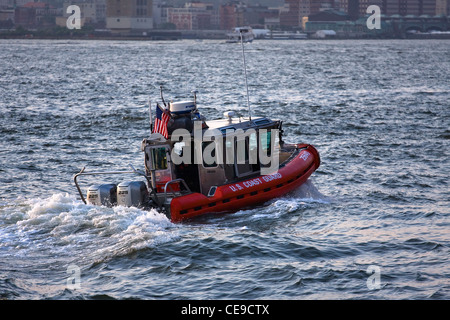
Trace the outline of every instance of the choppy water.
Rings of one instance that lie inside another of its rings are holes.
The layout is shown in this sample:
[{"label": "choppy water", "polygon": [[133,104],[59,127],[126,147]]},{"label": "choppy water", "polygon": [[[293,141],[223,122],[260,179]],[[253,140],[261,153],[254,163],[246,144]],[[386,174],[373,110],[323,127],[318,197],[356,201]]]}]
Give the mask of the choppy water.
[{"label": "choppy water", "polygon": [[[0,40],[0,298],[13,299],[131,298],[146,299],[450,299],[449,235],[450,191],[449,187],[450,91],[450,41],[259,41],[246,45],[252,114],[283,119],[287,142],[305,142],[314,144],[321,154],[322,164],[306,184],[293,193],[260,207],[227,215],[216,215],[181,224],[173,224],[161,213],[130,208],[109,208],[86,206],[78,198],[71,177],[85,165],[89,170],[126,169],[129,164],[141,169],[144,162],[139,143],[148,133],[148,110],[143,107],[149,97],[158,98],[160,83],[166,87],[166,98],[186,98],[197,88],[200,108],[208,118],[220,118],[224,110],[235,110],[246,116],[246,102],[240,46],[213,41],[181,41],[173,42]],[[79,268],[79,283],[73,280],[73,265]]]}]

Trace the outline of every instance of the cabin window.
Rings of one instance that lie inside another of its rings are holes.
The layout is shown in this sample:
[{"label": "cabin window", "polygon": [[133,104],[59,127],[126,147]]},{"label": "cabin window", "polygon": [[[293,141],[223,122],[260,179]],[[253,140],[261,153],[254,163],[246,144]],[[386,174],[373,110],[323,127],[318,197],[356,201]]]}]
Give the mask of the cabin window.
[{"label": "cabin window", "polygon": [[236,157],[237,155],[236,162],[239,164],[243,164],[248,163],[249,155],[248,139],[246,137],[245,139],[239,140],[236,143]]},{"label": "cabin window", "polygon": [[217,159],[215,142],[214,141],[210,141],[208,142],[203,142],[202,145],[202,149],[203,167],[207,168],[210,167],[217,167]]},{"label": "cabin window", "polygon": [[[246,164],[244,163],[257,164],[258,147],[258,143],[257,136],[256,132],[252,132],[246,131],[250,133],[241,138],[236,140],[236,162],[239,164]],[[227,147],[232,146],[227,143]]]},{"label": "cabin window", "polygon": [[[256,155],[257,154],[257,150],[258,146],[257,137],[256,133],[252,133],[249,138],[249,149],[251,154],[255,153],[254,154]],[[253,161],[251,163],[255,162],[257,161]]]},{"label": "cabin window", "polygon": [[168,168],[167,165],[167,157],[166,148],[164,147],[162,148],[153,148],[151,152],[152,152],[152,168],[156,170],[164,170]]},{"label": "cabin window", "polygon": [[225,127],[220,129],[220,131],[224,134],[226,134],[228,130],[228,132],[233,132],[237,129],[235,127],[229,126],[230,127]]},{"label": "cabin window", "polygon": [[257,125],[267,124],[271,122],[267,119],[258,119],[260,120],[256,120],[253,122]]},{"label": "cabin window", "polygon": [[258,138],[256,131],[249,129],[246,133],[245,137],[240,138],[236,142],[236,153],[235,172],[236,176],[241,177],[245,176],[250,175],[259,170],[260,167],[258,161]]},{"label": "cabin window", "polygon": [[265,132],[264,134],[263,131],[261,131],[260,140],[262,151],[269,156],[271,155],[271,130],[267,130],[266,134]]}]

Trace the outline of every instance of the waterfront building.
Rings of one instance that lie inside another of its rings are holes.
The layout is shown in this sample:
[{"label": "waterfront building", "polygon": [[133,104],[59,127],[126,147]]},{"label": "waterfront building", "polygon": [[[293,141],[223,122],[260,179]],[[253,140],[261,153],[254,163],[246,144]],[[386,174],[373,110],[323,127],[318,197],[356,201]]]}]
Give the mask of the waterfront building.
[{"label": "waterfront building", "polygon": [[248,26],[257,26],[264,27],[266,19],[274,19],[279,17],[279,12],[278,8],[271,8],[259,4],[257,5],[247,5],[244,14],[244,24]]},{"label": "waterfront building", "polygon": [[300,26],[301,21],[299,8],[300,6],[300,1],[302,0],[285,0],[285,5],[281,10],[279,15],[280,19],[280,25],[286,27],[295,27]]},{"label": "waterfront building", "polygon": [[435,14],[439,16],[444,15],[450,16],[450,0],[436,0],[436,10]]},{"label": "waterfront building", "polygon": [[[326,0],[322,1],[318,0],[286,0],[289,5],[295,12],[289,13],[293,18],[296,13],[300,17],[305,15],[315,14],[321,11],[332,9],[348,13],[352,20],[354,20],[367,15],[367,8],[371,5],[375,5],[379,6],[382,14],[390,16],[392,15],[409,16],[420,16],[425,15],[429,16],[440,15],[448,15],[450,0],[333,0]],[[295,3],[299,4],[297,7]]]},{"label": "waterfront building", "polygon": [[414,15],[418,16],[423,15],[435,15],[436,9],[437,0],[384,0],[381,8],[383,14],[391,15],[396,14],[403,16],[410,15]]},{"label": "waterfront building", "polygon": [[48,3],[40,2],[28,2],[22,6],[16,7],[14,13],[14,22],[16,27],[20,26],[27,29],[36,29],[49,27],[55,25],[55,21],[57,16],[61,16],[62,12],[62,8],[56,8]]},{"label": "waterfront building", "polygon": [[106,23],[106,0],[71,0],[63,2],[62,16],[56,17],[56,25],[63,27],[66,27],[67,18],[73,14],[71,13],[67,13],[67,8],[72,5],[77,5],[80,9],[80,16],[81,20],[80,23],[81,27],[88,25],[94,26],[100,28],[104,28]]},{"label": "waterfront building", "polygon": [[373,5],[379,6],[383,15],[399,15],[403,16],[410,15],[414,15],[418,16],[423,15],[428,15],[432,16],[436,14],[437,7],[441,8],[447,4],[449,0],[340,0],[340,8],[344,11],[348,12],[353,19],[357,15],[360,17],[365,16],[368,6]]},{"label": "waterfront building", "polygon": [[[358,0],[285,0],[285,5],[280,12],[280,23],[282,26],[295,27],[302,26],[304,30],[304,24],[308,21],[308,17],[323,11],[331,10],[344,11],[350,13],[355,19],[359,16],[360,8],[360,4]],[[370,1],[368,0],[360,0],[363,1]]]},{"label": "waterfront building", "polygon": [[[31,1],[29,0],[0,0],[0,9],[14,9],[17,7],[23,6],[24,5],[29,2]],[[33,2],[32,0],[31,2]]]},{"label": "waterfront building", "polygon": [[241,27],[245,25],[244,17],[245,7],[246,6],[239,2],[229,3],[224,5],[220,5],[219,10],[220,29],[225,30],[231,30],[237,27]]},{"label": "waterfront building", "polygon": [[326,11],[321,11],[317,13],[309,15],[308,20],[308,22],[323,21],[350,21],[351,19],[350,15],[345,12],[341,11],[333,10],[324,10]]},{"label": "waterfront building", "polygon": [[202,30],[211,29],[213,25],[213,21],[214,11],[213,5],[208,3],[202,3],[199,2],[195,3],[185,3],[185,6],[181,8],[167,8],[167,21],[174,24],[177,30]]},{"label": "waterfront building", "polygon": [[134,33],[145,32],[153,28],[152,11],[152,0],[106,0],[106,28],[110,29],[112,33]]},{"label": "waterfront building", "polygon": [[280,28],[280,18],[278,17],[274,17],[276,18],[265,18],[264,21],[264,28],[270,30],[275,30]]},{"label": "waterfront building", "polygon": [[2,8],[4,9],[0,9],[0,29],[10,29],[14,27],[14,16],[15,14],[14,9],[10,8]]},{"label": "waterfront building", "polygon": [[169,7],[170,8],[174,6],[168,4],[166,1],[160,0],[153,0],[152,16],[153,22],[155,28],[159,28],[165,26],[168,22],[168,21],[167,15]]}]

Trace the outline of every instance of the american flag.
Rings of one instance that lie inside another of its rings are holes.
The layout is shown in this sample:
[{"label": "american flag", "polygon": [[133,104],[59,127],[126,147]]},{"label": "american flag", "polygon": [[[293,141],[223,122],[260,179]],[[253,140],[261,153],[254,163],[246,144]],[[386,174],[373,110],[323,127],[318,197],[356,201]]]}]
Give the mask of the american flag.
[{"label": "american flag", "polygon": [[168,133],[167,124],[170,118],[170,115],[168,110],[167,109],[163,110],[161,108],[157,103],[156,110],[156,114],[155,123],[153,131],[153,133],[159,133],[163,135],[167,140],[168,137]]}]

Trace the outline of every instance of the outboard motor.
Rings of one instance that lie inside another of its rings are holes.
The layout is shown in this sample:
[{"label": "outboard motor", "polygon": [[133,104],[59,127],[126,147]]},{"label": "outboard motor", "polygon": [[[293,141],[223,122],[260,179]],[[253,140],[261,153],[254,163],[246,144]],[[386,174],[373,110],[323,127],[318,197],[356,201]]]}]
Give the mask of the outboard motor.
[{"label": "outboard motor", "polygon": [[129,207],[133,206],[134,207],[141,207],[148,202],[149,196],[147,188],[145,182],[141,181],[132,181],[130,182],[124,182],[120,183],[117,187],[117,204],[120,205]]},{"label": "outboard motor", "polygon": [[94,185],[88,188],[87,195],[87,203],[94,205],[102,205],[110,207],[117,204],[117,184],[102,184],[100,185]]}]

